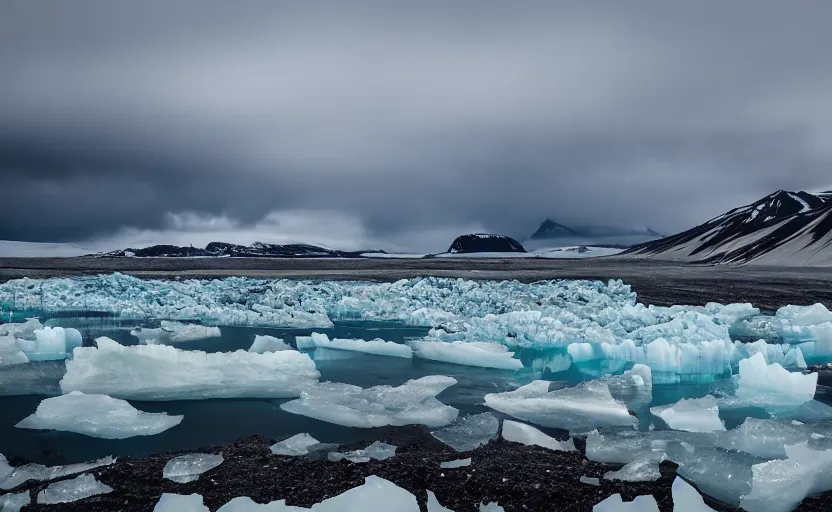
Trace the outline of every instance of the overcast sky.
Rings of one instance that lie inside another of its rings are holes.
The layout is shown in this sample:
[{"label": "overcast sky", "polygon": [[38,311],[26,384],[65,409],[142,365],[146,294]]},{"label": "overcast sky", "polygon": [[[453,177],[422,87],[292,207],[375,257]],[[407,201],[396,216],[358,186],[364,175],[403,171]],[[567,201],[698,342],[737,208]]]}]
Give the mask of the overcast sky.
[{"label": "overcast sky", "polygon": [[104,240],[203,244],[215,236],[243,243],[297,239],[347,246],[366,243],[418,250],[443,250],[463,230],[488,230],[523,238],[547,216],[570,223],[652,227],[665,232],[679,231],[778,189],[832,189],[832,2],[824,1],[541,1],[234,1],[2,0],[0,12],[0,239],[47,241]]}]

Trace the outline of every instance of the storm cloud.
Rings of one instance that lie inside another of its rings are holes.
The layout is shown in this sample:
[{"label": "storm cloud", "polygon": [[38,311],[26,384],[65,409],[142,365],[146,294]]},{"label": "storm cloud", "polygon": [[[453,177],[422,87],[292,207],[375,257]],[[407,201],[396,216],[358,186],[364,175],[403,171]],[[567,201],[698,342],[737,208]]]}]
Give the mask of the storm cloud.
[{"label": "storm cloud", "polygon": [[[147,240],[198,244],[214,233],[228,237],[308,238],[312,241],[386,243],[402,249],[440,250],[458,230],[481,229],[524,237],[547,215],[565,222],[627,226],[643,225],[674,232],[780,188],[818,190],[832,187],[832,70],[827,59],[832,43],[832,4],[821,2],[631,1],[627,2],[373,1],[333,2],[243,1],[49,1],[5,0],[0,6],[0,239],[44,241]],[[191,243],[181,233],[200,233]]]}]

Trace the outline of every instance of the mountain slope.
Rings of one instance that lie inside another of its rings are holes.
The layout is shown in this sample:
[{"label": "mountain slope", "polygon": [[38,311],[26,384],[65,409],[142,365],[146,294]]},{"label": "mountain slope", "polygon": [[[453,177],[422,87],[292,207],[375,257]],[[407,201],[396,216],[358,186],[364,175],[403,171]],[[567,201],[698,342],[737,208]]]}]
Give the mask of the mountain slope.
[{"label": "mountain slope", "polygon": [[684,232],[630,248],[623,254],[632,256],[701,263],[747,263],[798,266],[808,265],[819,266],[832,265],[832,203],[826,198],[804,192],[778,191],[751,204],[730,211]]}]

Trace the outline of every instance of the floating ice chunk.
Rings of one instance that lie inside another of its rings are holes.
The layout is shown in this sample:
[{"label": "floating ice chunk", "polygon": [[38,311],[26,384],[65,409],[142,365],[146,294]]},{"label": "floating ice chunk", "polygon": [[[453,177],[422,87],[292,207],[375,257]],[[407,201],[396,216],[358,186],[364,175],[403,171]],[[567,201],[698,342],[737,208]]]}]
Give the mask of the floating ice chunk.
[{"label": "floating ice chunk", "polygon": [[659,464],[666,459],[667,455],[663,452],[657,450],[643,452],[619,470],[606,472],[603,479],[636,482],[645,482],[658,480],[661,476]]},{"label": "floating ice chunk", "polygon": [[652,450],[653,448],[662,449],[671,443],[684,443],[692,447],[713,447],[717,439],[716,433],[694,433],[665,430],[648,432],[626,431],[602,434],[595,430],[587,435],[585,452],[588,459],[595,462],[625,464],[630,462],[643,452]]},{"label": "floating ice chunk", "polygon": [[409,492],[382,478],[373,475],[366,477],[363,485],[349,490],[339,495],[314,505],[311,510],[315,512],[361,512],[386,510],[400,512],[419,512],[419,506],[415,497]]},{"label": "floating ice chunk", "polygon": [[0,512],[20,512],[21,508],[30,504],[31,500],[30,491],[24,491],[24,492],[13,494],[7,494],[3,496],[0,496]]},{"label": "floating ice chunk", "polygon": [[575,387],[548,392],[549,383],[545,381],[535,381],[514,391],[499,393],[485,394],[485,404],[491,408],[520,419],[548,427],[560,428],[582,432],[588,431],[601,426],[633,426],[636,419],[629,414],[627,407],[613,398],[606,383],[595,381],[584,382]]},{"label": "floating ice chunk", "polygon": [[167,493],[163,493],[154,508],[154,512],[210,512],[208,508],[204,505],[202,496],[198,494],[182,495]]},{"label": "floating ice chunk", "polygon": [[392,445],[376,441],[364,449],[356,450],[344,453],[332,452],[328,454],[328,460],[332,462],[338,462],[344,459],[348,460],[354,463],[364,463],[373,460],[384,460],[394,457],[397,447]]},{"label": "floating ice chunk", "polygon": [[[48,481],[83,472],[96,468],[113,464],[116,460],[111,457],[107,457],[94,461],[69,465],[48,467],[37,464],[28,464],[13,468],[8,474],[5,479],[0,479],[0,489],[9,490],[14,488],[30,480],[43,481]],[[4,471],[2,461],[0,461],[0,472]]]},{"label": "floating ice chunk", "polygon": [[751,486],[751,492],[741,497],[740,506],[750,512],[787,512],[793,510],[806,496],[832,490],[832,450],[817,451],[809,449],[806,442],[784,447],[788,458],[784,460],[776,460],[753,465],[753,480]]},{"label": "floating ice chunk", "polygon": [[440,468],[445,469],[451,469],[470,466],[473,459],[469,458],[450,461],[442,462],[440,464]]},{"label": "floating ice chunk", "polygon": [[492,413],[482,413],[474,415],[469,415],[461,418],[453,424],[443,429],[431,432],[434,437],[457,451],[469,451],[483,445],[496,438],[499,430],[500,422]]},{"label": "floating ice chunk", "polygon": [[432,341],[414,341],[410,343],[417,358],[470,366],[489,368],[513,370],[523,368],[523,364],[520,360],[513,358],[514,353],[508,351],[507,347],[498,343],[456,341],[452,342]]},{"label": "floating ice chunk", "polygon": [[779,308],[775,314],[776,318],[787,321],[789,325],[796,326],[807,326],[820,324],[828,322],[832,322],[832,313],[823,304],[817,303],[810,306],[805,306],[789,305]]},{"label": "floating ice chunk", "polygon": [[599,486],[600,486],[600,480],[599,478],[587,477],[583,475],[579,478],[580,482],[588,485]]},{"label": "floating ice chunk", "polygon": [[[443,376],[427,376],[419,379],[411,380],[398,387],[383,385],[364,389],[360,387],[346,384],[329,382],[310,387],[302,392],[299,399],[282,404],[281,409],[294,414],[298,414],[328,422],[350,427],[367,428],[391,425],[398,426],[413,424],[422,424],[432,427],[444,426],[454,420],[458,413],[457,409],[443,404],[434,397],[440,392],[457,383],[454,378]],[[284,354],[289,352],[278,352]]]},{"label": "floating ice chunk", "polygon": [[613,376],[608,376],[604,380],[608,387],[611,394],[614,398],[627,404],[630,408],[635,409],[648,405],[652,400],[652,371],[649,366],[642,364],[635,364],[632,369],[625,371],[623,375]]},{"label": "floating ice chunk", "polygon": [[780,364],[774,363],[768,366],[762,354],[758,353],[751,357],[739,362],[739,378],[736,396],[741,399],[754,403],[769,404],[793,404],[798,405],[813,399],[816,390],[818,377],[817,373],[807,374],[786,371]]},{"label": "floating ice chunk", "polygon": [[220,507],[216,512],[308,512],[310,509],[286,505],[284,500],[273,501],[267,504],[261,504],[254,502],[250,497],[237,497]]},{"label": "floating ice chunk", "polygon": [[503,507],[496,502],[492,502],[485,504],[479,504],[479,512],[505,512]]},{"label": "floating ice chunk", "polygon": [[677,476],[672,485],[672,497],[674,505],[673,512],[716,512],[712,508],[705,505],[704,500],[697,490],[683,479]]},{"label": "floating ice chunk", "polygon": [[672,442],[667,448],[668,459],[678,464],[677,474],[696,484],[701,491],[719,500],[735,506],[739,505],[739,498],[751,491],[752,466],[765,460],[743,453],[727,452],[710,447],[698,446],[692,446],[686,443],[677,444]]},{"label": "floating ice chunk", "polygon": [[808,367],[803,354],[802,350],[798,347],[792,347],[789,351],[785,353],[781,365],[785,368],[805,369]]},{"label": "floating ice chunk", "polygon": [[29,359],[24,352],[20,350],[20,348],[13,337],[9,336],[2,336],[0,339],[0,368],[7,366],[18,365],[28,363]]},{"label": "floating ice chunk", "polygon": [[18,338],[16,342],[19,348],[26,354],[29,361],[63,360],[70,356],[75,348],[82,346],[82,337],[79,331],[73,328],[53,327],[43,327],[32,332],[33,340]]},{"label": "floating ice chunk", "polygon": [[76,390],[66,395],[44,399],[38,406],[36,412],[17,423],[15,427],[31,429],[68,431],[106,439],[124,439],[129,437],[158,434],[179,424],[184,417],[180,415],[168,416],[167,413],[149,413],[137,410],[126,401],[103,395],[85,394]]},{"label": "floating ice chunk", "polygon": [[427,512],[454,512],[454,511],[445,507],[440,504],[435,495],[431,490],[427,490]]},{"label": "floating ice chunk", "polygon": [[39,493],[37,497],[38,504],[52,504],[72,502],[98,495],[112,492],[113,488],[98,482],[92,474],[84,474],[72,479],[65,480],[51,484]]},{"label": "floating ice chunk", "polygon": [[659,512],[658,504],[652,495],[642,496],[638,496],[631,502],[624,502],[620,494],[614,494],[593,507],[593,512]]},{"label": "floating ice chunk", "polygon": [[174,400],[245,397],[250,398],[287,398],[299,396],[301,391],[316,383],[319,375],[312,360],[307,355],[294,351],[271,352],[260,354],[239,350],[232,353],[206,353],[199,351],[187,351],[164,345],[123,346],[108,338],[104,337],[96,339],[98,347],[85,347],[75,350],[75,359],[66,361],[67,373],[61,381],[61,388],[66,393],[76,390],[92,394],[104,394],[125,399],[146,400]]},{"label": "floating ice chunk", "polygon": [[279,442],[270,447],[272,453],[277,455],[292,456],[296,456],[307,455],[309,447],[320,443],[308,433],[301,433]]},{"label": "floating ice chunk", "polygon": [[28,339],[33,339],[35,330],[43,329],[43,324],[36,318],[29,318],[23,323],[10,323],[0,324],[0,337],[10,336],[15,338]]},{"label": "floating ice chunk", "polygon": [[712,315],[722,323],[730,326],[743,319],[760,315],[760,309],[755,307],[749,303],[736,303],[725,305],[717,303],[709,303],[705,305],[705,311]]},{"label": "floating ice chunk", "polygon": [[260,353],[271,352],[275,352],[287,350],[294,350],[291,346],[287,344],[281,339],[272,336],[264,335],[256,335],[253,344],[248,350],[250,352]]},{"label": "floating ice chunk", "polygon": [[178,483],[189,483],[197,480],[200,475],[220,465],[225,460],[221,454],[194,453],[176,457],[169,460],[163,468],[163,477]]},{"label": "floating ice chunk", "polygon": [[559,441],[545,434],[539,430],[529,425],[509,420],[503,420],[502,437],[507,441],[515,442],[527,445],[536,445],[556,451],[576,451],[574,442],[571,438],[565,441]]},{"label": "floating ice chunk", "polygon": [[759,457],[769,459],[779,459],[786,458],[785,445],[793,445],[808,440],[811,436],[812,427],[801,424],[803,423],[771,419],[763,419],[747,418],[742,425],[735,429],[724,433],[720,435],[717,445],[725,449],[740,451]]},{"label": "floating ice chunk", "polygon": [[675,404],[650,408],[651,413],[660,418],[672,429],[693,432],[705,432],[724,431],[725,427],[719,416],[719,410],[716,398],[711,395],[698,399],[682,399]]},{"label": "floating ice chunk", "polygon": [[221,337],[221,332],[218,326],[206,326],[199,324],[188,324],[175,321],[162,320],[160,328],[142,328],[131,330],[131,334],[139,339],[140,343],[147,344],[173,344],[205,339]]},{"label": "floating ice chunk", "polygon": [[317,348],[322,348],[358,352],[377,355],[409,358],[413,356],[411,348],[405,345],[378,339],[367,341],[360,339],[334,339],[330,340],[326,334],[312,333],[311,336],[300,336],[296,337],[296,342],[299,350],[311,350]]}]

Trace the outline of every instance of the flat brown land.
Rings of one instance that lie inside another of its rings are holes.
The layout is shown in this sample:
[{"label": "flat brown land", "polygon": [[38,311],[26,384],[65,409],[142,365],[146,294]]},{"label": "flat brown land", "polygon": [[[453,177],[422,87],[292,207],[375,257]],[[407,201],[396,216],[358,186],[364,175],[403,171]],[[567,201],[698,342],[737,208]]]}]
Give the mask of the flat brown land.
[{"label": "flat brown land", "polygon": [[768,311],[786,304],[808,304],[820,302],[832,309],[832,268],[698,266],[667,262],[628,260],[614,258],[583,260],[507,259],[315,259],[238,258],[0,258],[0,282],[21,277],[35,278],[62,277],[118,272],[145,278],[167,279],[184,278],[206,279],[239,276],[294,279],[391,281],[400,279],[427,276],[498,280],[514,279],[525,282],[552,279],[621,279],[632,286],[642,302],[659,305],[680,304],[703,304],[710,301],[723,302],[749,302]]}]

